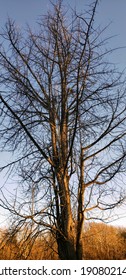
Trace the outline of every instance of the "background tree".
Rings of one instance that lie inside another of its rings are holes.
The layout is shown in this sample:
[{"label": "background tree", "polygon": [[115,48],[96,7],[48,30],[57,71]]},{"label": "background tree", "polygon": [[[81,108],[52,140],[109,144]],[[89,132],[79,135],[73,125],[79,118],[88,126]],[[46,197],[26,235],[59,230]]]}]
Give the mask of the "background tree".
[{"label": "background tree", "polygon": [[0,230],[0,260],[27,260],[25,259],[34,260],[40,260],[44,259],[49,260],[56,260],[58,259],[58,255],[56,241],[52,236],[46,233],[44,235],[43,232],[42,232],[35,236],[35,234],[29,230],[29,226],[28,224],[26,225],[25,223],[25,226],[17,229],[17,233],[14,227],[12,231],[11,232],[9,228]]},{"label": "background tree", "polygon": [[84,220],[93,218],[100,219],[108,218],[110,211],[123,202],[125,197],[125,186],[122,182],[121,173],[125,171],[125,163],[126,149],[125,140],[126,100],[125,85],[121,80],[121,76],[107,60],[106,55],[112,52],[103,48],[108,40],[102,38],[102,31],[95,27],[94,20],[98,0],[89,7],[88,13],[81,14],[66,12],[62,1],[58,1],[46,15],[41,17],[38,26],[37,32],[33,32],[28,28],[27,36],[22,34],[13,21],[9,19],[1,36],[0,61],[0,83],[1,87],[0,104],[1,124],[0,129],[1,149],[14,152],[14,160],[1,168],[2,169],[9,167],[10,172],[17,173],[20,180],[20,192],[16,191],[15,198],[13,193],[10,201],[5,195],[4,191],[1,191],[1,206],[8,210],[16,217],[14,227],[19,227],[26,222],[30,224],[34,234],[48,229],[55,235],[57,242],[59,259],[82,259],[83,253],[82,241],[84,224]]},{"label": "background tree", "polygon": [[[92,259],[99,260],[97,259],[106,260],[118,260],[125,259],[125,242],[123,236],[121,236],[121,229],[117,227],[115,227],[101,223],[97,223],[91,222],[93,223],[89,223],[85,232],[83,240],[83,245],[85,249],[84,252],[84,258],[87,259]],[[124,233],[125,229],[123,229]]]}]

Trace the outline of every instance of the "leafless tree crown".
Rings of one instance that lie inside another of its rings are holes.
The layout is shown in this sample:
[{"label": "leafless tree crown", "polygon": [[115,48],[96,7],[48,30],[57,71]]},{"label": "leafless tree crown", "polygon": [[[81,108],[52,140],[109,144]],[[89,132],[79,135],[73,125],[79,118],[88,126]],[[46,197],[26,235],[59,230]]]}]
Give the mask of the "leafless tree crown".
[{"label": "leafless tree crown", "polygon": [[120,174],[125,171],[125,165],[126,147],[125,142],[126,134],[125,130],[126,118],[126,99],[125,84],[121,80],[121,76],[112,65],[108,63],[107,56],[111,52],[104,48],[107,39],[100,39],[102,31],[94,26],[95,13],[98,2],[97,0],[89,7],[88,13],[79,14],[65,10],[62,1],[58,1],[53,7],[52,11],[41,17],[38,23],[38,28],[36,33],[29,28],[27,34],[23,35],[12,20],[9,19],[1,36],[0,59],[0,127],[1,149],[14,152],[15,160],[6,166],[1,167],[1,171],[6,167],[15,168],[21,180],[26,199],[16,194],[13,204],[8,204],[3,192],[4,199],[1,203],[3,207],[8,208],[17,218],[17,225],[27,220],[34,224],[34,232],[47,228],[56,234],[60,258],[82,258],[81,245],[84,220],[94,218],[103,219],[107,211],[122,203],[125,197],[123,185],[121,185]]}]

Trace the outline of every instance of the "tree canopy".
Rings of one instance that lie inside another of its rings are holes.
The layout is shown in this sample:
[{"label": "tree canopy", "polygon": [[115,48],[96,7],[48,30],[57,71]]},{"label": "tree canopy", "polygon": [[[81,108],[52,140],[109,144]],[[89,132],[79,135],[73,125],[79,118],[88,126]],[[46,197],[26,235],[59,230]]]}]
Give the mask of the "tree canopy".
[{"label": "tree canopy", "polygon": [[32,229],[32,234],[37,234],[45,229],[49,229],[56,237],[58,247],[59,259],[82,259],[82,236],[85,220],[96,219],[104,220],[110,215],[110,211],[125,200],[125,184],[122,185],[121,174],[126,171],[125,161],[126,155],[126,147],[125,143],[126,137],[125,127],[126,123],[126,97],[125,82],[120,74],[107,58],[111,51],[104,48],[107,38],[103,39],[102,30],[94,26],[95,16],[98,0],[92,3],[86,13],[80,14],[75,11],[67,11],[63,5],[63,1],[59,0],[48,13],[39,19],[37,32],[33,32],[29,27],[26,35],[16,26],[14,21],[9,19],[1,35],[0,60],[0,126],[1,150],[13,151],[16,159],[6,166],[1,167],[1,171],[9,166],[13,172],[17,172],[20,179],[20,194],[16,192],[12,204],[2,191],[1,206],[9,210],[15,217],[15,228],[18,228],[27,221]]}]

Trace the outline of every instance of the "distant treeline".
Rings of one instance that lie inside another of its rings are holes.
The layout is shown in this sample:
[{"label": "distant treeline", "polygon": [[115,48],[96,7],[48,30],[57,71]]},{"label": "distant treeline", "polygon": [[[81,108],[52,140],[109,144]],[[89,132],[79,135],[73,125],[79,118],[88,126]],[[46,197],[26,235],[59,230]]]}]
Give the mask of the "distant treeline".
[{"label": "distant treeline", "polygon": [[[0,230],[0,259],[3,260],[29,259],[30,260],[58,260],[57,246],[55,240],[54,236],[49,233],[45,235],[43,234],[33,239],[32,233],[28,234],[28,231],[24,228],[22,232],[14,235],[8,230]],[[92,260],[119,260],[126,259],[126,228],[115,227],[101,223],[94,223],[94,222],[87,225],[84,234],[83,238],[84,254],[83,259]]]}]

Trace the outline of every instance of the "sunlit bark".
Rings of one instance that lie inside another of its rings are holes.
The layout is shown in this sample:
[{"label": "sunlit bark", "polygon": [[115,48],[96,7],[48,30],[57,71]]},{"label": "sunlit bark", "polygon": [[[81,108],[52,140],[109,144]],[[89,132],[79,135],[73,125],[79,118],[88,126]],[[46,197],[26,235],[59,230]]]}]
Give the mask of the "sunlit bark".
[{"label": "sunlit bark", "polygon": [[[8,21],[3,32],[0,36],[2,42],[0,50],[0,83],[1,87],[0,98],[0,114],[1,118],[0,125],[1,149],[7,149],[14,152],[15,159],[1,168],[1,171],[8,168],[18,173],[22,184],[21,195],[16,191],[13,205],[1,189],[1,196],[0,205],[12,213],[14,218],[14,224],[17,229],[26,222],[34,226],[33,234],[38,236],[39,232],[49,229],[57,240],[59,259],[82,259],[84,254],[83,249],[83,236],[85,220],[96,219],[103,220],[109,218],[106,214],[124,201],[125,197],[125,192],[121,182],[116,186],[116,178],[125,171],[126,146],[125,148],[126,101],[125,84],[120,74],[116,72],[106,60],[106,56],[110,52],[102,49],[107,40],[100,40],[101,31],[94,26],[95,16],[98,0],[89,7],[89,14],[78,14],[74,11],[70,17],[70,11],[64,11],[62,0],[53,5],[53,10],[40,20],[38,24],[38,32],[34,33],[29,29],[25,39],[13,21]],[[34,184],[34,205],[31,206],[31,193]]]}]

